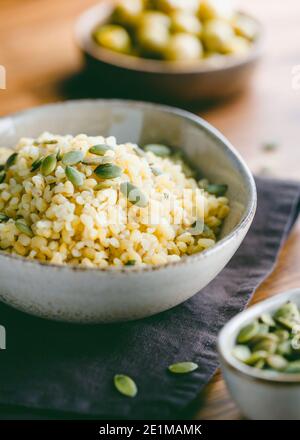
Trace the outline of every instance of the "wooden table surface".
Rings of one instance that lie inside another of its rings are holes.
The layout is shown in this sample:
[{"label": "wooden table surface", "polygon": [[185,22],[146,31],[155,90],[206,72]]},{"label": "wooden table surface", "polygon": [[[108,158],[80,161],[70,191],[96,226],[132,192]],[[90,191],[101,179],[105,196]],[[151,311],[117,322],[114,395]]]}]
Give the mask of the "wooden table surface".
[{"label": "wooden table surface", "polygon": [[[252,0],[251,2],[241,1],[247,11],[251,12],[261,19],[265,27],[265,55],[248,89],[242,94],[230,100],[201,111],[201,115],[221,130],[232,142],[245,158],[254,172],[271,174],[279,177],[299,179],[300,149],[299,141],[300,123],[300,79],[296,77],[297,67],[300,63],[300,0]],[[0,115],[5,115],[11,112],[44,103],[64,99],[61,85],[68,78],[81,71],[83,67],[81,55],[74,41],[73,26],[76,16],[96,0],[0,0],[0,65],[5,66],[7,78],[6,90],[0,90]],[[259,301],[287,289],[300,286],[299,262],[300,258],[300,227],[299,222],[282,251],[274,272],[255,293],[254,302]],[[218,373],[200,396],[197,406],[196,418],[201,420],[216,419],[238,419],[242,417],[229,396],[220,373]],[[278,148],[272,152],[265,152],[262,146],[270,142],[278,144]]]}]

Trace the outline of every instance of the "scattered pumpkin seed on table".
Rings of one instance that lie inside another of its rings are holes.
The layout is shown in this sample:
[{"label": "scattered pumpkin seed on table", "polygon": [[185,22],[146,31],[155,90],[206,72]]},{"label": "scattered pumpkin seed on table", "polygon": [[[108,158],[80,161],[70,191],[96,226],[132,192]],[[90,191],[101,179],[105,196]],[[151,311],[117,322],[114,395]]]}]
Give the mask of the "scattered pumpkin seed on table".
[{"label": "scattered pumpkin seed on table", "polygon": [[192,372],[198,369],[198,364],[197,364],[193,362],[188,361],[184,362],[181,362],[170,365],[168,368],[169,371],[174,374],[184,374]]},{"label": "scattered pumpkin seed on table", "polygon": [[291,302],[287,302],[280,307],[271,314],[265,313],[242,328],[240,330],[236,338],[236,345],[232,348],[232,353],[235,358],[249,366],[259,369],[292,374],[300,373],[300,311],[296,303]]},{"label": "scattered pumpkin seed on table", "polygon": [[137,395],[138,389],[136,384],[132,378],[126,375],[120,374],[116,374],[114,377],[114,384],[117,390],[122,394],[128,397],[134,397]]}]

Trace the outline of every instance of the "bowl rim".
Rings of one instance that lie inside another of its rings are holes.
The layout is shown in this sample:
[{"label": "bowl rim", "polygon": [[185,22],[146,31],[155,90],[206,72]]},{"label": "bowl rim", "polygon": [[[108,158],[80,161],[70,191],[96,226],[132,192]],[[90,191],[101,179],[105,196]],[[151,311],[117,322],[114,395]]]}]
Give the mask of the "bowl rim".
[{"label": "bowl rim", "polygon": [[138,274],[142,272],[159,271],[165,271],[170,267],[174,268],[196,262],[214,254],[219,250],[227,246],[239,232],[248,227],[252,222],[256,211],[257,203],[257,192],[254,178],[250,170],[241,156],[223,134],[202,118],[188,111],[165,105],[140,101],[116,99],[81,99],[75,100],[60,101],[31,108],[15,112],[0,118],[0,122],[6,119],[17,119],[43,111],[51,110],[55,111],[55,108],[63,106],[100,104],[104,107],[113,106],[119,107],[126,106],[132,108],[157,110],[165,113],[174,115],[188,123],[193,125],[202,130],[220,146],[226,153],[239,171],[247,186],[249,193],[248,201],[243,216],[230,233],[217,242],[214,246],[199,253],[187,256],[182,256],[180,261],[172,262],[156,266],[151,265],[142,267],[138,266],[126,267],[91,268],[68,264],[60,265],[41,261],[0,251],[0,257],[21,261],[29,265],[40,266],[66,271],[71,270],[78,272],[115,273],[133,273]]},{"label": "bowl rim", "polygon": [[225,325],[219,334],[218,338],[217,347],[221,362],[224,366],[245,379],[251,380],[253,382],[276,385],[284,385],[300,383],[300,373],[292,374],[281,372],[269,372],[257,369],[254,368],[245,364],[234,357],[230,350],[232,342],[236,335],[238,330],[250,321],[265,312],[275,309],[287,301],[292,300],[296,297],[300,300],[300,287],[288,291],[280,292],[272,297],[258,303],[239,313]]},{"label": "bowl rim", "polygon": [[256,18],[245,12],[238,10],[238,13],[249,18],[258,25],[258,32],[256,40],[252,43],[252,47],[246,55],[234,56],[226,56],[220,65],[215,65],[208,59],[193,63],[178,63],[170,61],[141,58],[115,52],[111,50],[99,47],[92,39],[91,34],[95,24],[88,26],[84,23],[89,21],[89,17],[92,17],[91,21],[95,19],[100,12],[113,9],[113,0],[102,0],[102,2],[87,9],[77,18],[74,29],[74,34],[77,44],[82,51],[94,59],[117,68],[121,68],[130,71],[135,72],[164,75],[177,74],[187,75],[194,74],[221,72],[254,62],[261,57],[263,49],[264,32],[262,23]]}]

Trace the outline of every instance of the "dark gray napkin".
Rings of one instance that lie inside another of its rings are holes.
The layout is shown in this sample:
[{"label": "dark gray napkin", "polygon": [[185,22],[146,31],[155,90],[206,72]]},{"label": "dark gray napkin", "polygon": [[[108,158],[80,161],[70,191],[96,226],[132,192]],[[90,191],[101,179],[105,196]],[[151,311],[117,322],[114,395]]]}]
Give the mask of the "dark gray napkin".
[{"label": "dark gray napkin", "polygon": [[[246,306],[254,290],[270,272],[274,266],[279,250],[299,214],[300,184],[257,179],[259,197],[257,214],[253,225],[242,246],[222,273],[202,291],[180,306],[154,317],[139,321],[117,325],[87,326],[60,324],[31,317],[6,306],[0,305],[0,323],[7,328],[7,349],[0,352],[0,403],[7,409],[11,405],[26,408],[32,416],[33,410],[72,412],[81,417],[89,415],[101,418],[158,419],[175,418],[194,399],[214,373],[218,365],[216,346],[217,334],[227,321]],[[120,396],[111,384],[115,373],[125,373],[134,378],[140,390],[135,399]],[[184,360],[193,360],[199,364],[199,369],[192,374],[181,377],[171,375],[165,370],[169,364]],[[19,410],[15,418],[20,418],[23,409]]]}]

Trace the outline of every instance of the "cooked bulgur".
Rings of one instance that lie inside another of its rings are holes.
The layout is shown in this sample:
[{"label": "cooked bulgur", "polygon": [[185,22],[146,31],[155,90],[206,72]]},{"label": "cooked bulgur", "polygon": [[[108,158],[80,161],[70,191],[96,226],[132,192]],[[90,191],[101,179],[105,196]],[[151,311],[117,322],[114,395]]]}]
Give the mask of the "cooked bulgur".
[{"label": "cooked bulgur", "polygon": [[83,134],[62,136],[44,133],[36,139],[21,138],[14,150],[0,148],[0,250],[49,263],[82,265],[88,267],[105,268],[109,266],[158,265],[180,260],[182,256],[196,253],[215,245],[223,220],[229,214],[229,201],[224,195],[227,188],[223,185],[211,185],[205,180],[198,182],[193,172],[180,156],[165,146],[149,145],[143,149],[132,143],[118,145],[114,137],[93,137]]}]

